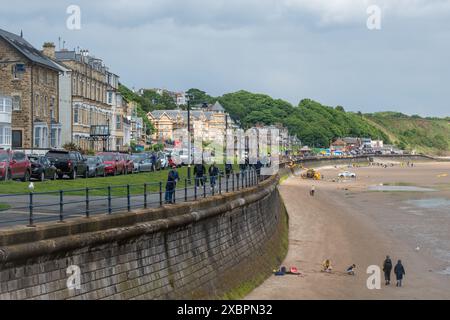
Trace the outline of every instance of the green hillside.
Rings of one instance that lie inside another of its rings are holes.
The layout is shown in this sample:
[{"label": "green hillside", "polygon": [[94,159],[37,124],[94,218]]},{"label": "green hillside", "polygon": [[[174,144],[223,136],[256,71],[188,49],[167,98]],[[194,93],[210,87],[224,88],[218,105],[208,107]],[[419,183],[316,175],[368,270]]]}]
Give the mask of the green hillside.
[{"label": "green hillside", "polygon": [[[309,99],[303,99],[296,107],[284,100],[276,99],[264,94],[257,94],[245,91],[229,93],[217,98],[211,96],[200,89],[188,89],[188,93],[193,95],[192,105],[197,105],[205,103],[212,103],[218,100],[234,120],[244,128],[248,128],[258,123],[268,125],[280,123],[289,129],[291,135],[296,135],[306,145],[317,147],[328,147],[331,141],[339,137],[351,136],[356,137],[369,137],[373,139],[381,139],[388,143],[393,143],[403,149],[425,153],[442,155],[450,154],[450,118],[441,119],[437,118],[422,118],[418,116],[409,116],[396,112],[382,112],[370,114],[347,112],[342,106],[330,107]],[[175,109],[176,107],[171,97],[167,95],[161,96],[151,90],[146,90],[142,96],[137,95],[121,84],[120,90],[127,99],[136,101],[139,105],[141,115],[156,109]]]},{"label": "green hillside", "polygon": [[287,127],[292,135],[296,135],[301,139],[304,144],[317,147],[327,147],[330,143],[338,137],[353,136],[379,138],[389,142],[389,138],[383,130],[365,120],[362,114],[347,112],[340,106],[334,108],[322,105],[320,103],[307,99],[301,101],[298,106],[294,106],[289,103],[280,99],[276,100],[267,95],[250,93],[245,91],[240,91],[235,93],[226,94],[219,98],[219,101],[230,114],[232,118],[238,121],[245,128],[249,127],[257,123],[270,124],[280,123]]},{"label": "green hillside", "polygon": [[379,112],[381,113],[368,114],[364,115],[367,121],[382,129],[391,139],[395,144],[404,149],[429,154],[445,155],[450,154],[450,118],[443,119],[435,118],[422,118],[418,116],[408,116],[400,113],[390,112]]}]

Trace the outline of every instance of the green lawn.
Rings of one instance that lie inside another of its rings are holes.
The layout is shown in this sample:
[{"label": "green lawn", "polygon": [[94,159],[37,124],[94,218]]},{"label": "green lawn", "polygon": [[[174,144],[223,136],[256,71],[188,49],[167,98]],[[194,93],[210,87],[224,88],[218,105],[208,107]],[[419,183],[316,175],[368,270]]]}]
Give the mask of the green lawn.
[{"label": "green lawn", "polygon": [[[122,196],[127,194],[126,184],[130,184],[130,194],[144,194],[144,184],[148,183],[147,190],[150,192],[155,192],[159,190],[159,184],[160,180],[164,191],[169,170],[162,170],[160,171],[124,175],[85,179],[80,177],[75,180],[64,179],[53,181],[48,180],[44,182],[33,181],[35,187],[34,190],[35,193],[46,192],[56,192],[64,189],[66,195],[85,195],[85,188],[94,188],[89,194],[93,196],[107,196],[107,186],[113,187],[111,191],[113,196]],[[0,181],[0,194],[15,194],[28,193],[29,182],[11,181]],[[184,186],[184,181],[187,177],[187,167],[183,167],[178,169],[180,180],[178,187]],[[223,171],[223,165],[218,165],[219,169]],[[235,164],[235,172],[239,169]],[[70,191],[75,189],[82,189],[84,190]],[[193,174],[193,167],[191,167],[191,174]],[[103,188],[99,190],[94,190],[96,188]],[[207,170],[210,167],[206,165]]]},{"label": "green lawn", "polygon": [[9,209],[12,207],[9,205],[4,203],[0,203],[0,211],[4,211]]}]

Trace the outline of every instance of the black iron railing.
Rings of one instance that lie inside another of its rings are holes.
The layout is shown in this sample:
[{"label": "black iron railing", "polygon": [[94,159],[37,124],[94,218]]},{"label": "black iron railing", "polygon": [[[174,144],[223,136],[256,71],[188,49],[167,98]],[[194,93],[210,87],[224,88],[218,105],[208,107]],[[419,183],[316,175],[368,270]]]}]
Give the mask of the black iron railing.
[{"label": "black iron railing", "polygon": [[79,217],[89,218],[94,215],[103,214],[112,214],[118,212],[129,212],[135,209],[142,209],[160,207],[165,205],[198,200],[213,196],[236,191],[255,186],[266,178],[253,169],[227,174],[221,172],[216,176],[193,177],[192,181],[187,179],[174,181],[145,183],[141,184],[111,185],[104,187],[73,189],[45,192],[34,192],[19,194],[0,195],[0,203],[8,204],[9,208],[0,213],[0,227],[19,225],[26,225],[32,227],[41,222],[56,221],[63,222],[68,219]]}]

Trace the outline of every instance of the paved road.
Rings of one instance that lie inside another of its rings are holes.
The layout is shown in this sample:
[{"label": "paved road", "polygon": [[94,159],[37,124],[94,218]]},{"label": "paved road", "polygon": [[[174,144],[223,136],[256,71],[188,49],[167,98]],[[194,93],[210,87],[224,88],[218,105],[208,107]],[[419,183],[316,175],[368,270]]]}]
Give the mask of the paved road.
[{"label": "paved road", "polygon": [[[63,199],[63,219],[66,219],[86,216],[86,212],[89,211],[89,215],[108,214],[109,208],[111,208],[112,213],[128,211],[128,200],[126,196],[116,197],[112,196],[110,206],[107,196],[89,196],[89,205],[87,205],[85,196],[69,196],[65,195]],[[30,198],[29,194],[24,194],[20,195],[0,195],[0,203],[8,204],[11,208],[5,211],[0,211],[0,229],[17,225],[25,225],[29,224],[30,212]],[[33,219],[34,223],[39,223],[60,220],[60,201],[58,193],[48,194],[43,194],[37,193],[33,195]],[[228,188],[226,179],[224,177],[221,182],[221,187],[219,188],[218,182],[213,191],[208,180],[204,188],[200,186],[197,190],[193,184],[188,186],[185,192],[184,182],[178,183],[175,198],[175,202],[193,201],[197,198],[198,199],[211,196],[220,192],[226,193],[227,188],[230,193],[233,189],[232,179],[228,178]],[[142,192],[138,195],[131,195],[130,200],[130,210],[144,208],[145,201],[148,207],[159,207],[161,198],[164,204],[165,188],[163,188],[162,195],[158,192],[148,192],[146,201],[142,186]],[[234,189],[237,190],[237,183],[235,178],[234,185]],[[239,188],[242,188],[242,181],[240,181]]]}]

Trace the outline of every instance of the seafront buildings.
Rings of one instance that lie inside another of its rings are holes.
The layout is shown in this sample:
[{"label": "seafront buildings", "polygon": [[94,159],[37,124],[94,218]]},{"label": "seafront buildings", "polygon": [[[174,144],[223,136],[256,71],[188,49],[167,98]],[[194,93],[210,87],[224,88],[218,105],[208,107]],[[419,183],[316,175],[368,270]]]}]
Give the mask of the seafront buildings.
[{"label": "seafront buildings", "polygon": [[63,49],[56,51],[55,45],[50,42],[44,44],[42,50],[37,49],[24,39],[23,35],[17,35],[0,29],[0,149],[23,149],[35,153],[44,152],[51,148],[60,148],[66,144],[73,143],[85,151],[94,151],[109,150],[128,151],[133,139],[137,144],[146,142],[143,118],[137,117],[136,106],[124,99],[119,92],[119,76],[110,71],[101,59],[95,57],[86,50],[72,50]]},{"label": "seafront buildings", "polygon": [[35,48],[22,37],[0,29],[0,145],[4,148],[44,149],[53,146],[58,148],[61,144],[61,129],[59,103],[59,75],[65,71],[54,61]]}]

